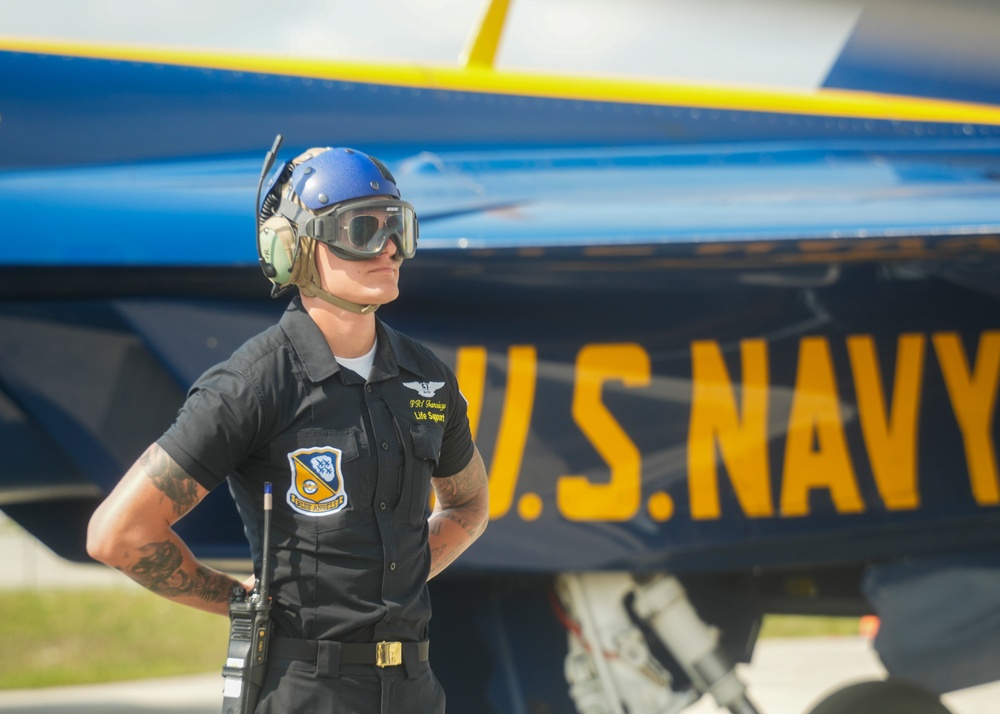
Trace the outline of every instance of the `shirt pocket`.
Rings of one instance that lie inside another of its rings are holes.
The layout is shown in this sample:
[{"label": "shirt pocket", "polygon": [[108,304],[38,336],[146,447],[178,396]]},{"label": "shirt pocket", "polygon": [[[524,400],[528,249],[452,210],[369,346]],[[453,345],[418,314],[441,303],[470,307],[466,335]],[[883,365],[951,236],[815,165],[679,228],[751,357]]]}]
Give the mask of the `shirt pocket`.
[{"label": "shirt pocket", "polygon": [[431,488],[430,479],[438,463],[443,435],[441,430],[424,425],[410,427],[410,433],[414,458],[411,473],[411,499],[409,509],[409,523],[413,526],[420,526],[428,515]]},{"label": "shirt pocket", "polygon": [[341,429],[305,429],[278,441],[276,458],[283,458],[289,470],[289,479],[284,500],[302,529],[309,531],[320,532],[345,528],[363,519],[369,502],[366,461],[361,455],[358,430],[354,428]]}]

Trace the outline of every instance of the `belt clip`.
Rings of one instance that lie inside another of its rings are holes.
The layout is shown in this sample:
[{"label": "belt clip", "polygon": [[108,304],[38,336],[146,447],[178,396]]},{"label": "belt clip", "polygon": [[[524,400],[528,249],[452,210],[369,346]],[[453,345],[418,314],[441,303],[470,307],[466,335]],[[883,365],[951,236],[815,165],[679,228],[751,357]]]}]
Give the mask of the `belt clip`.
[{"label": "belt clip", "polygon": [[403,661],[402,656],[402,642],[391,642],[383,641],[376,643],[376,666],[381,668],[401,665]]}]

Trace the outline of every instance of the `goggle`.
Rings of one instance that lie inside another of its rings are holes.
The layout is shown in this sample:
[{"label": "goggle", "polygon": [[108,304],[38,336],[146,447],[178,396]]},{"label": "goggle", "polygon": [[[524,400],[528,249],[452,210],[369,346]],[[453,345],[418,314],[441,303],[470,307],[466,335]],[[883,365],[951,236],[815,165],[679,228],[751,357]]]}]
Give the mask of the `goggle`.
[{"label": "goggle", "polygon": [[390,238],[395,241],[399,255],[403,258],[412,258],[415,254],[418,237],[418,225],[415,211],[410,204],[396,199],[372,198],[339,204],[328,214],[312,218],[303,225],[302,233],[328,245],[338,256],[351,260],[361,260],[373,258],[381,254]]}]

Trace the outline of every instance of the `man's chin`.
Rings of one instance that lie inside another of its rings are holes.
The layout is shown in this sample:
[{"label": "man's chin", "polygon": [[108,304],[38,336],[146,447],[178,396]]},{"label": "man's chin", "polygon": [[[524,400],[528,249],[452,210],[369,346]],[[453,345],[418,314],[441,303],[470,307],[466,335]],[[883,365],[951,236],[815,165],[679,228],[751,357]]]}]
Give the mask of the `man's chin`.
[{"label": "man's chin", "polygon": [[398,288],[393,289],[386,289],[377,291],[377,294],[373,294],[368,301],[368,304],[376,304],[383,305],[392,302],[398,298],[400,294]]}]

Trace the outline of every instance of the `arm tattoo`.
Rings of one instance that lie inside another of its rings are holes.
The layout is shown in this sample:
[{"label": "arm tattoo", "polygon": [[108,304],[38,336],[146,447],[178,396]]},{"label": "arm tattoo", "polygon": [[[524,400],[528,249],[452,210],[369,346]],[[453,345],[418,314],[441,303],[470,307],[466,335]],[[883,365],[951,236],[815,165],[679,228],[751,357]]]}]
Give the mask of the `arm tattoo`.
[{"label": "arm tattoo", "polygon": [[438,480],[435,485],[438,509],[435,514],[436,518],[429,524],[432,532],[436,534],[440,533],[441,519],[446,519],[452,521],[465,531],[474,539],[485,530],[487,514],[486,500],[478,497],[482,495],[487,483],[485,468],[481,459],[477,454],[465,469],[450,477]]},{"label": "arm tattoo", "polygon": [[194,586],[192,593],[205,602],[228,602],[233,588],[238,584],[233,582],[231,578],[221,573],[214,572],[200,565],[195,574]]},{"label": "arm tattoo", "polygon": [[445,509],[464,504],[477,494],[485,477],[484,470],[480,459],[474,458],[466,468],[450,477],[438,481],[437,496],[440,505]]},{"label": "arm tattoo", "polygon": [[126,574],[141,585],[156,593],[167,597],[188,596],[197,597],[206,602],[222,602],[228,600],[233,583],[229,577],[199,565],[193,576],[182,570],[183,556],[177,545],[169,541],[150,543],[138,549],[139,559],[131,565],[121,568]]},{"label": "arm tattoo", "polygon": [[184,515],[198,503],[197,483],[180,468],[165,452],[157,448],[150,448],[140,458],[140,464],[144,469],[152,483],[171,501],[174,513],[178,518]]}]

